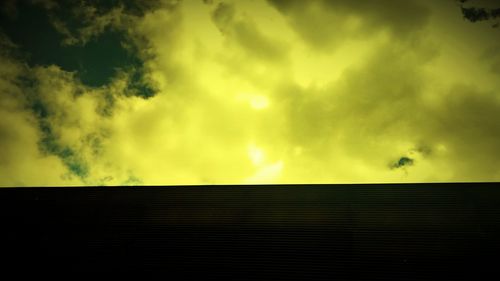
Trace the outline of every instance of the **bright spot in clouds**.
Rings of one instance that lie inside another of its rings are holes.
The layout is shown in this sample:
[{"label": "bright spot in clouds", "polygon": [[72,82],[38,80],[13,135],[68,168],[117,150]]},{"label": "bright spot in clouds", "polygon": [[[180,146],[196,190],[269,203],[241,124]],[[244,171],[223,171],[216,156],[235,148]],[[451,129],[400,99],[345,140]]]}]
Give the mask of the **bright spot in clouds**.
[{"label": "bright spot in clouds", "polygon": [[241,93],[238,95],[238,99],[242,101],[247,102],[252,109],[257,110],[261,110],[267,108],[269,105],[269,101],[267,97],[262,95],[258,95],[245,93]]},{"label": "bright spot in clouds", "polygon": [[252,176],[246,180],[246,183],[253,184],[271,183],[276,181],[280,175],[280,174],[283,169],[283,163],[282,161],[278,161],[278,162],[266,165],[265,165],[261,168]]},{"label": "bright spot in clouds", "polygon": [[260,166],[260,164],[262,164],[265,158],[265,154],[264,153],[261,149],[254,145],[249,145],[248,151],[249,157],[254,166]]}]

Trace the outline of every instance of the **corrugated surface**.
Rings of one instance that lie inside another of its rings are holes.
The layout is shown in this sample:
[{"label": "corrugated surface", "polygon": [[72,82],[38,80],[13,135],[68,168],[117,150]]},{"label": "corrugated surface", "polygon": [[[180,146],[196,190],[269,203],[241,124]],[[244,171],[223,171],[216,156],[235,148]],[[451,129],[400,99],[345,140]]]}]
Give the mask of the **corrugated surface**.
[{"label": "corrugated surface", "polygon": [[361,280],[419,280],[460,278],[481,279],[477,274],[495,270],[500,263],[500,185],[492,183],[469,184],[258,186],[165,187],[109,188],[58,188],[0,189],[2,229],[2,255],[6,261],[1,263],[3,269],[11,269],[20,274],[76,276],[84,275],[118,277],[138,277],[144,279],[151,277],[185,279],[191,277],[198,279],[265,280]]}]

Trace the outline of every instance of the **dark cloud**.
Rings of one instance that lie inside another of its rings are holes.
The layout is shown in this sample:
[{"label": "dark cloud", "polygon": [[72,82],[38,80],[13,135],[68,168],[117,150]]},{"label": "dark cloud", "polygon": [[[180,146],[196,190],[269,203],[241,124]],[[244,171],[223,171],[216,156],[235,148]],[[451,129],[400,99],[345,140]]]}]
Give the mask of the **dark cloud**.
[{"label": "dark cloud", "polygon": [[497,46],[492,46],[488,48],[479,56],[478,60],[479,60],[487,64],[489,64],[489,67],[492,73],[496,75],[500,75],[500,45],[495,45]]},{"label": "dark cloud", "polygon": [[284,87],[280,92],[279,98],[285,106],[288,115],[290,136],[297,144],[318,146],[318,154],[324,147],[324,142],[338,137],[346,142],[341,146],[347,151],[359,156],[372,153],[374,149],[385,150],[385,147],[377,147],[377,140],[389,137],[396,137],[400,140],[416,141],[420,140],[420,133],[418,129],[411,129],[423,117],[425,109],[419,97],[424,90],[425,80],[423,73],[423,67],[433,57],[433,53],[425,48],[406,49],[404,45],[391,44],[383,47],[380,52],[361,66],[346,70],[340,80],[325,87],[317,89],[313,88],[304,89],[292,85]]},{"label": "dark cloud", "polygon": [[217,6],[215,10],[214,10],[212,14],[212,18],[214,22],[221,32],[227,32],[228,25],[229,25],[233,22],[235,13],[235,9],[234,5],[229,3],[222,2],[217,5]]},{"label": "dark cloud", "polygon": [[144,184],[142,180],[134,176],[129,176],[129,177],[126,181],[122,183],[122,185],[129,186],[140,185]]},{"label": "dark cloud", "polygon": [[[334,46],[343,40],[355,37],[371,36],[380,30],[388,29],[395,35],[397,40],[408,38],[425,25],[430,14],[429,10],[417,1],[399,1],[395,0],[373,1],[368,0],[356,1],[327,1],[269,0],[280,12],[287,16],[291,24],[300,35],[312,45],[318,47],[325,47]],[[348,25],[350,20],[353,25]]]},{"label": "dark cloud", "polygon": [[237,12],[235,6],[232,4],[220,2],[212,14],[212,18],[215,24],[221,32],[239,45],[249,55],[267,62],[285,59],[287,51],[286,45],[263,34],[250,19],[244,18],[237,18]]},{"label": "dark cloud", "polygon": [[475,180],[489,179],[488,175],[499,174],[500,161],[497,156],[500,152],[500,123],[496,121],[500,119],[500,102],[494,93],[482,91],[468,85],[456,85],[447,94],[448,98],[436,109],[427,111],[428,123],[426,130],[428,140],[433,143],[444,143],[447,147],[450,159],[457,178],[471,178]]}]

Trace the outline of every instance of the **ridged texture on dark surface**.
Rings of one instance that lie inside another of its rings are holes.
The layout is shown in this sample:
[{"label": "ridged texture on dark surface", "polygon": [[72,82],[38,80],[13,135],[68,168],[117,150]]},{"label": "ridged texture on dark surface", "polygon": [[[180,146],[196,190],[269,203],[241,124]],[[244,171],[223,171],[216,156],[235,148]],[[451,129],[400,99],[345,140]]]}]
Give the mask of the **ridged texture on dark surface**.
[{"label": "ridged texture on dark surface", "polygon": [[296,280],[452,280],[456,278],[478,280],[488,272],[495,272],[500,266],[500,183],[471,183],[465,184],[337,185],[168,187],[113,187],[0,189],[0,206],[2,225],[0,244],[4,261],[0,265],[3,269],[20,275],[75,277],[136,277],[142,279],[184,280],[191,277],[197,280]]}]

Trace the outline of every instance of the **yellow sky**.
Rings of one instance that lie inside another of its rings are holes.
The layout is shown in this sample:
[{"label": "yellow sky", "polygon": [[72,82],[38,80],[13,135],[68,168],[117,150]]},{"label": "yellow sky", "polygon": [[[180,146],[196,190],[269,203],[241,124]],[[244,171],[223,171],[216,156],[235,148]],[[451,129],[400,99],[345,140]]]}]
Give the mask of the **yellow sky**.
[{"label": "yellow sky", "polygon": [[[499,97],[500,31],[485,23],[471,23],[464,20],[454,1],[249,1],[167,1],[142,16],[131,16],[114,13],[113,25],[121,26],[136,43],[145,65],[144,77],[156,90],[156,95],[148,99],[126,94],[127,75],[117,75],[107,85],[92,88],[83,84],[72,74],[55,65],[30,67],[8,50],[0,54],[0,186],[45,185],[114,185],[133,184],[156,185],[285,183],[349,183],[469,181],[500,181],[500,102]],[[69,160],[40,150],[41,130],[36,115],[25,106],[30,102],[16,78],[28,74],[37,81],[34,91],[52,113],[47,120],[59,145],[70,148],[75,152]],[[77,162],[89,168],[84,176],[73,173],[67,166]],[[110,114],[102,114],[107,94],[116,97]],[[2,38],[2,46],[8,46],[8,39]]]}]

